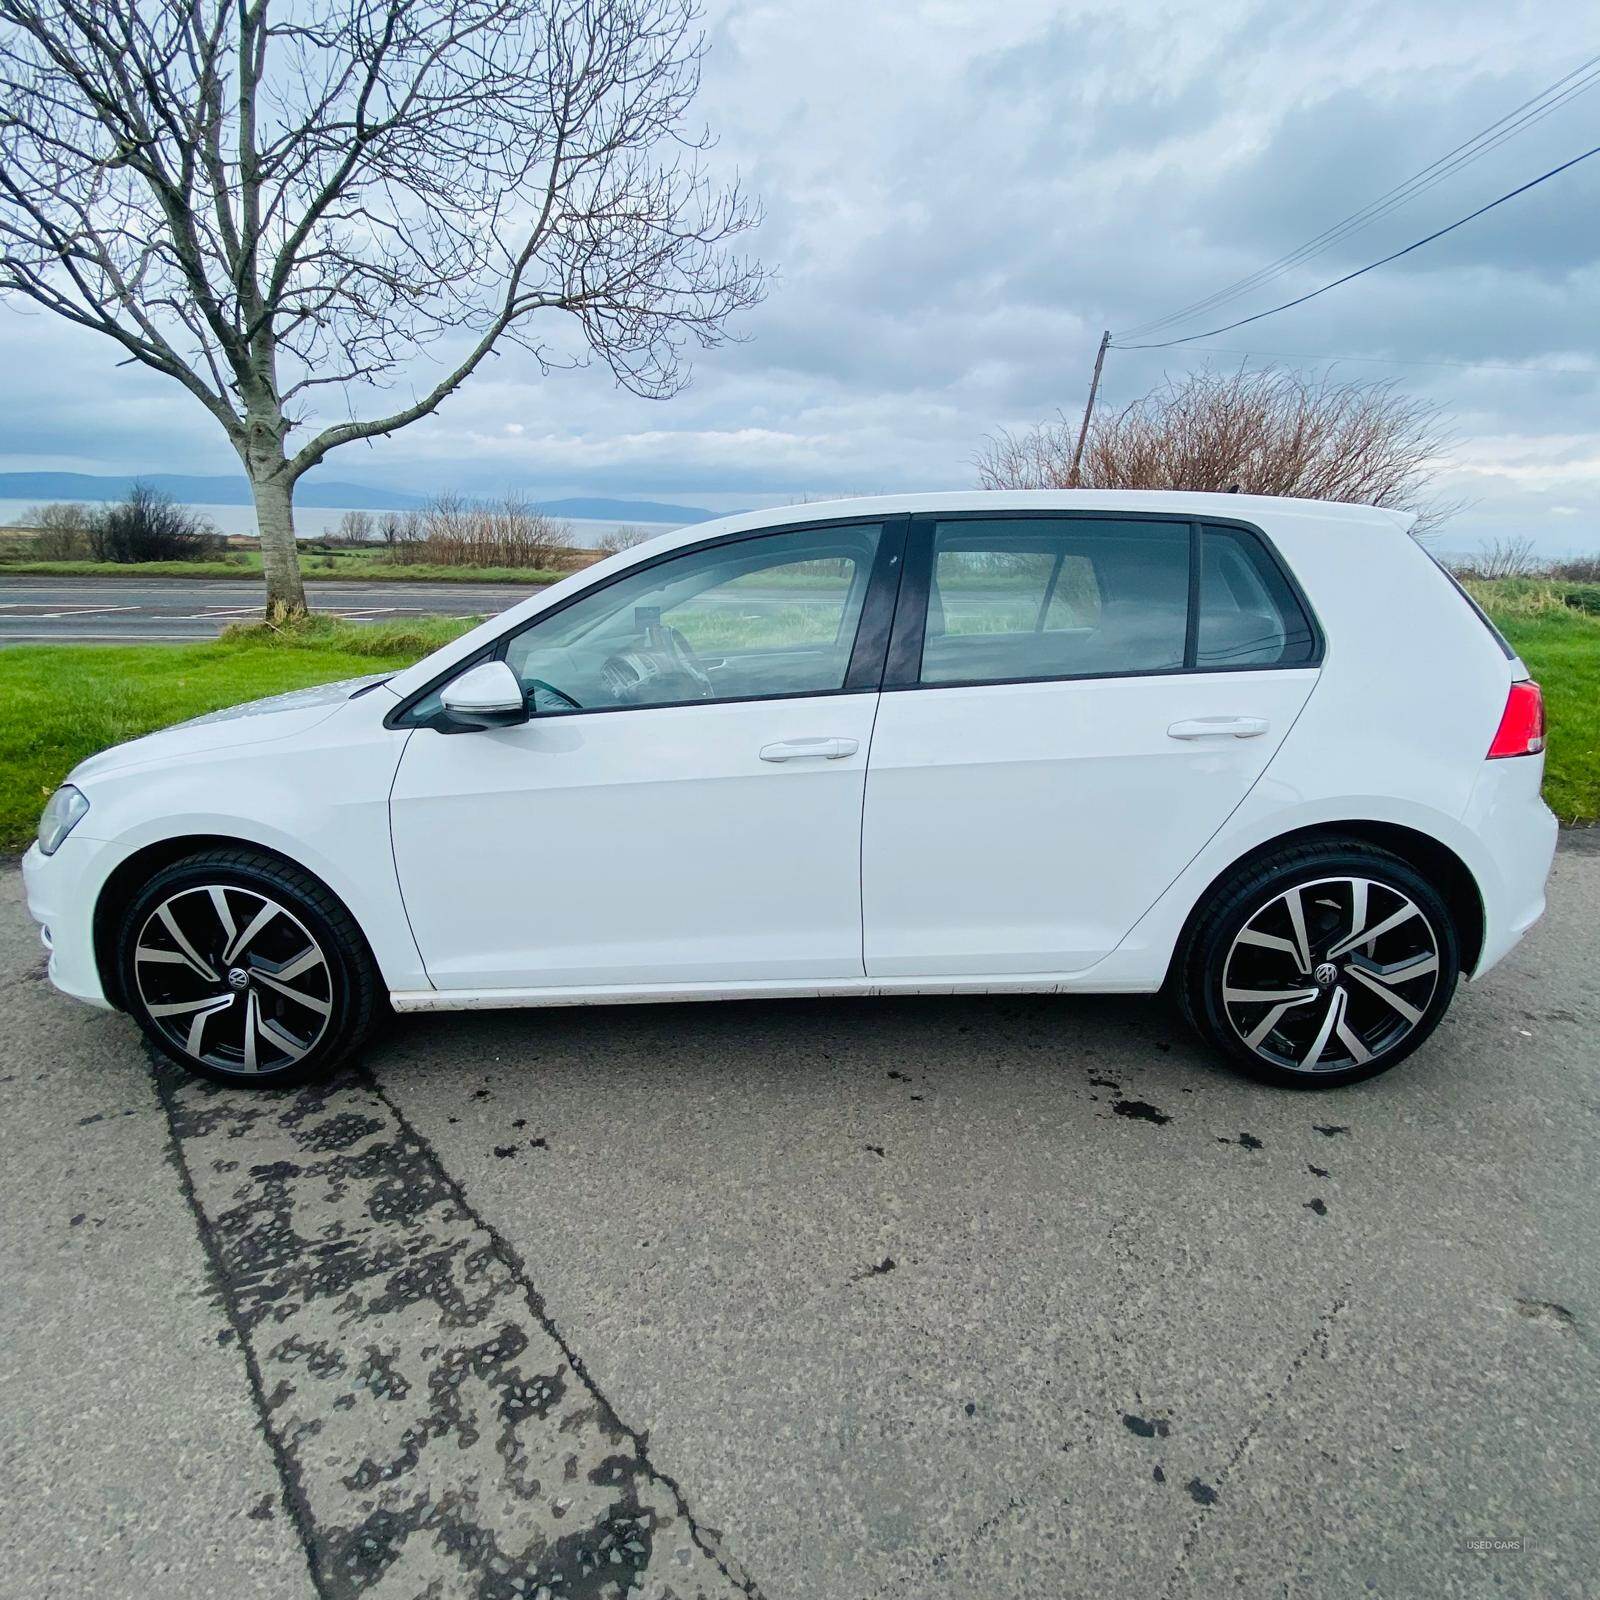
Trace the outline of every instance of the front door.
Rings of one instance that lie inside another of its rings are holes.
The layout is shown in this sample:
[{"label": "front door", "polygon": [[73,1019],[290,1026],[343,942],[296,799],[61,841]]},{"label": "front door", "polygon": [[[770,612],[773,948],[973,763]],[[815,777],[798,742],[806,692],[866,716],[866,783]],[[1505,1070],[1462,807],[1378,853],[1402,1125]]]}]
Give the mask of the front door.
[{"label": "front door", "polygon": [[659,988],[766,980],[862,977],[859,847],[863,792],[886,626],[899,566],[879,525],[797,529],[715,544],[650,562],[529,623],[499,650],[523,683],[533,715],[522,726],[457,733],[439,718],[411,734],[392,792],[391,813],[397,865],[408,914],[431,979],[439,988],[560,989],[615,985]]},{"label": "front door", "polygon": [[1081,971],[1109,953],[1220,826],[1261,775],[1315,685],[1318,645],[1311,621],[1265,545],[1247,529],[1195,527],[1181,520],[1054,517],[954,518],[917,522],[874,737],[864,814],[863,895],[866,970],[870,977],[1055,974]]}]

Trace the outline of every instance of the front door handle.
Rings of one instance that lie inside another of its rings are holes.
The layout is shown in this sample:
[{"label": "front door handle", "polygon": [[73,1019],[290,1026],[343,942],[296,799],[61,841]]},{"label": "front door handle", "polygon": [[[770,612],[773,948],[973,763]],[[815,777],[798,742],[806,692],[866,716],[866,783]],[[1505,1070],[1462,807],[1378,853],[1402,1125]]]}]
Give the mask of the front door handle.
[{"label": "front door handle", "polygon": [[1264,718],[1245,716],[1226,716],[1178,721],[1169,726],[1167,733],[1169,737],[1181,740],[1194,740],[1219,737],[1244,738],[1258,737],[1268,732],[1269,724]]},{"label": "front door handle", "polygon": [[777,763],[806,759],[819,759],[838,760],[856,753],[859,748],[858,741],[852,738],[832,737],[817,737],[778,742],[763,746],[759,752],[760,760]]}]

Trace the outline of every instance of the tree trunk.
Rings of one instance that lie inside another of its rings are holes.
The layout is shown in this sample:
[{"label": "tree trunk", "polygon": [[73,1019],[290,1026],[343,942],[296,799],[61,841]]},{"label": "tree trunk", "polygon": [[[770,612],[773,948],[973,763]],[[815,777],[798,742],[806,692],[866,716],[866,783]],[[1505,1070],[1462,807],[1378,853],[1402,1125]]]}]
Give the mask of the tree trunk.
[{"label": "tree trunk", "polygon": [[294,532],[292,503],[293,485],[283,462],[273,464],[250,462],[250,475],[258,525],[259,542],[266,587],[268,620],[276,622],[305,615],[307,609]]}]

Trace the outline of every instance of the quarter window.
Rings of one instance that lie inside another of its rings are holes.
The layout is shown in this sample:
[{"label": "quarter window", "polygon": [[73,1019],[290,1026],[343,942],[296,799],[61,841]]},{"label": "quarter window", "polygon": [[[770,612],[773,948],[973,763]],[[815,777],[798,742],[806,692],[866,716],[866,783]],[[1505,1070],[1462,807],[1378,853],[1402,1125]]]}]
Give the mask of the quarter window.
[{"label": "quarter window", "polygon": [[1239,529],[1209,526],[1203,530],[1200,593],[1195,662],[1196,668],[1297,666],[1312,661],[1315,651],[1315,638],[1309,619],[1282,575],[1255,538]]},{"label": "quarter window", "polygon": [[933,685],[1174,671],[1184,666],[1188,619],[1190,534],[1188,524],[1107,520],[1026,518],[945,521],[936,525],[920,681]]},{"label": "quarter window", "polygon": [[556,614],[534,622],[508,642],[505,659],[521,680],[533,711],[542,714],[840,691],[844,684],[880,534],[877,525],[793,531],[725,543],[660,562],[586,595]]}]

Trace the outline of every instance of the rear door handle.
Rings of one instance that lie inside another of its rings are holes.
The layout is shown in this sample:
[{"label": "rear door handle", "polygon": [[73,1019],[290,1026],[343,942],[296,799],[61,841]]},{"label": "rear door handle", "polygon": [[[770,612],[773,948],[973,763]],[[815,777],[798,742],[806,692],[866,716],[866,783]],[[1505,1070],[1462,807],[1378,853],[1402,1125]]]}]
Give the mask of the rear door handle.
[{"label": "rear door handle", "polygon": [[777,763],[808,759],[838,760],[856,753],[859,748],[859,742],[853,738],[831,737],[817,737],[778,742],[763,746],[759,752],[760,760]]},{"label": "rear door handle", "polygon": [[1193,740],[1222,737],[1242,739],[1261,736],[1268,732],[1269,725],[1266,719],[1247,716],[1228,716],[1224,717],[1200,718],[1178,721],[1168,727],[1168,737],[1181,740]]}]

